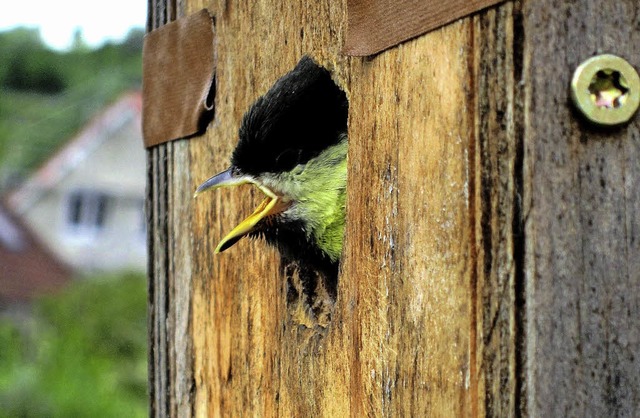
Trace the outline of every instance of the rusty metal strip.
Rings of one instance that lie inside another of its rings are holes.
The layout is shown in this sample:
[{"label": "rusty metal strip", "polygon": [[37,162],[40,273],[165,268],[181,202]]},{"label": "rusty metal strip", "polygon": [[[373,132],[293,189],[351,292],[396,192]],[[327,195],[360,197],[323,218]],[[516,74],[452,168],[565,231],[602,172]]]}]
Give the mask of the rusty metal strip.
[{"label": "rusty metal strip", "polygon": [[433,0],[429,1],[421,0],[348,0],[347,4],[348,12],[348,26],[346,40],[343,52],[348,55],[357,56],[365,56],[375,54],[402,42],[418,36],[493,5],[500,3],[505,0]]},{"label": "rusty metal strip", "polygon": [[187,17],[179,19],[149,33],[145,36],[143,52],[143,134],[145,147],[149,147],[173,140],[192,136],[204,131],[213,114],[213,97],[215,65],[214,58],[214,27],[212,18],[207,10],[204,9]]}]

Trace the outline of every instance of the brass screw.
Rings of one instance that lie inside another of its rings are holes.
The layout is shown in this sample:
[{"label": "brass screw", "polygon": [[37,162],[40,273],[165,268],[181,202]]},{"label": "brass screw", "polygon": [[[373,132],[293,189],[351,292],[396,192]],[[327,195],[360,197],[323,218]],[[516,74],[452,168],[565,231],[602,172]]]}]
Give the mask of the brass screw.
[{"label": "brass screw", "polygon": [[587,119],[596,124],[608,126],[621,124],[630,120],[640,105],[640,77],[635,69],[625,60],[617,56],[609,54],[604,54],[587,59],[575,70],[571,83],[571,96],[574,103]]}]

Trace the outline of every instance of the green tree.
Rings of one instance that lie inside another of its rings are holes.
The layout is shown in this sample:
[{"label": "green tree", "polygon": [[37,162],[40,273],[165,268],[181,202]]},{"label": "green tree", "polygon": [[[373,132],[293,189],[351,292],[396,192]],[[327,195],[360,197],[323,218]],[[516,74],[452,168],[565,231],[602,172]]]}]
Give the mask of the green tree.
[{"label": "green tree", "polygon": [[[133,29],[122,44],[108,43],[97,49],[79,47],[66,52],[48,50],[43,44],[37,30],[21,28],[0,33],[0,127],[0,193],[3,185],[18,181],[39,165],[66,141],[70,139],[87,121],[126,91],[140,88],[142,73],[142,31]],[[81,35],[78,31],[78,42]]]}]

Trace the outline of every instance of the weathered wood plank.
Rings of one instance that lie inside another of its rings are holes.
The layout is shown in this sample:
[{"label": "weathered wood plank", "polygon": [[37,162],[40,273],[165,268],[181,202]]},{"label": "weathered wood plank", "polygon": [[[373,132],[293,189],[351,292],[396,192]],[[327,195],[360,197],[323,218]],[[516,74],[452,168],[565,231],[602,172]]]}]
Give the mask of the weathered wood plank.
[{"label": "weathered wood plank", "polygon": [[468,109],[467,95],[471,79],[470,52],[471,20],[465,20],[379,56],[375,60],[354,62],[352,68],[350,139],[355,142],[350,149],[349,218],[344,281],[350,286],[344,292],[345,298],[354,298],[353,325],[356,374],[351,377],[360,388],[354,415],[459,416],[469,415],[472,410],[470,356],[475,355],[471,350],[470,330],[474,327],[471,302],[473,259],[468,256],[471,251],[472,224],[468,205],[469,181],[468,151],[474,141],[473,112]]},{"label": "weathered wood plank", "polygon": [[261,415],[322,415],[469,414],[472,410],[470,356],[470,329],[475,327],[470,300],[474,262],[469,256],[473,226],[468,205],[469,170],[468,151],[474,138],[474,114],[467,111],[473,56],[471,51],[472,21],[468,19],[370,60],[347,60],[339,55],[345,9],[327,4],[288,5],[264,1],[247,6],[215,4],[218,67],[217,76],[216,118],[204,140],[190,140],[192,178],[199,180],[224,167],[234,144],[241,115],[250,104],[307,51],[336,72],[337,79],[349,93],[351,110],[350,130],[349,223],[344,266],[335,310],[326,330],[307,318],[304,327],[298,311],[286,300],[287,282],[280,271],[277,256],[262,243],[242,242],[223,256],[211,257],[217,240],[257,204],[232,190],[204,197],[194,205],[194,290],[192,312],[196,414],[219,413],[233,415],[249,411]]},{"label": "weathered wood plank", "polygon": [[475,78],[474,90],[470,92],[475,102],[477,135],[473,168],[475,190],[472,196],[472,214],[475,218],[477,285],[476,301],[478,324],[477,344],[478,352],[476,368],[479,380],[478,395],[484,401],[473,416],[513,416],[520,407],[522,390],[519,373],[523,358],[518,347],[522,342],[523,335],[517,307],[522,289],[522,246],[523,242],[520,207],[521,197],[522,139],[522,97],[521,72],[522,66],[521,41],[521,19],[520,2],[515,2],[490,10],[476,17],[474,26]]},{"label": "weathered wood plank", "polygon": [[[183,194],[191,186],[190,171],[182,169],[189,164],[185,141],[155,146],[148,154],[147,214],[149,255],[149,366],[150,384],[150,415],[159,417],[172,416],[190,416],[192,408],[191,393],[193,385],[193,377],[191,361],[191,338],[189,332],[191,284],[191,243],[189,234],[180,234],[175,231],[188,231],[191,227],[190,212],[182,209],[191,206]],[[184,4],[173,1],[164,2],[150,1],[147,26],[149,31],[176,19],[178,14],[183,14]]]},{"label": "weathered wood plank", "polygon": [[[484,21],[468,18],[371,59],[347,59],[339,54],[345,19],[344,4],[327,3],[302,5],[263,1],[245,5],[188,1],[180,13],[189,13],[208,5],[216,17],[217,92],[215,118],[204,137],[161,146],[151,154],[152,242],[153,265],[151,286],[152,384],[152,413],[158,416],[279,415],[347,416],[380,415],[475,415],[485,410],[484,385],[506,400],[502,412],[513,407],[514,390],[499,395],[504,374],[513,388],[513,339],[508,334],[514,315],[508,298],[497,298],[485,309],[485,300],[494,294],[481,286],[513,289],[512,268],[500,274],[482,270],[483,225],[495,218],[497,209],[483,209],[504,194],[505,203],[493,205],[513,212],[513,186],[498,182],[500,175],[511,181],[515,151],[511,147],[504,168],[494,168],[496,150],[513,136],[512,131],[488,144],[503,125],[479,126],[480,117],[484,121],[513,108],[513,84],[499,85],[502,76],[513,70],[509,60],[493,73],[490,59],[504,50],[493,50],[492,37],[511,21],[510,10],[487,18],[496,28],[486,29]],[[335,308],[330,306],[328,324],[309,314],[304,302],[287,300],[288,288],[296,284],[284,276],[275,253],[260,242],[242,242],[221,257],[211,255],[218,239],[258,203],[252,192],[220,191],[193,202],[190,194],[197,183],[227,165],[242,114],[252,101],[293,65],[303,53],[310,53],[331,69],[350,96],[350,148],[348,226],[344,264]],[[489,325],[501,331],[495,345],[506,350],[506,356],[494,362],[484,359],[496,338],[483,342]],[[481,191],[489,182],[496,191],[485,204]],[[498,104],[474,96],[476,83]],[[486,252],[510,251],[510,246],[499,241]],[[476,107],[485,103],[490,114],[482,114]],[[491,369],[507,368],[505,373],[489,373]],[[495,235],[510,233],[495,226]],[[500,38],[502,49],[512,40]],[[474,171],[487,168],[482,177]]]},{"label": "weathered wood plank", "polygon": [[[194,207],[194,235],[196,244],[194,278],[195,283],[193,321],[196,415],[241,415],[247,413],[265,416],[317,415],[322,412],[336,416],[348,415],[348,367],[341,367],[344,348],[338,351],[329,340],[340,338],[329,336],[330,332],[309,320],[308,313],[287,304],[287,280],[281,273],[278,256],[261,242],[241,241],[232,250],[213,258],[212,250],[222,236],[256,207],[258,197],[247,189],[224,191],[199,198]],[[203,141],[190,141],[193,178],[200,181],[226,166],[236,141],[240,119],[249,105],[281,75],[293,67],[304,51],[313,53],[316,58],[333,67],[340,45],[331,40],[341,28],[343,9],[327,3],[303,5],[272,2],[254,2],[250,4],[229,4],[217,2],[210,7],[216,16],[216,53],[219,64],[217,71],[216,117]]]},{"label": "weathered wood plank", "polygon": [[640,174],[638,159],[640,148],[639,122],[636,117],[629,126],[617,129],[594,129],[580,122],[568,105],[567,89],[573,70],[585,59],[599,53],[612,53],[625,57],[636,68],[640,68],[640,18],[637,1],[587,0],[571,2],[536,1],[524,3],[525,61],[525,151],[526,283],[527,385],[528,411],[531,416],[635,416],[640,406],[640,274],[638,269],[639,243],[638,189]]},{"label": "weathered wood plank", "polygon": [[[348,59],[339,54],[346,21],[344,3],[285,4],[263,0],[249,3],[186,1],[183,7],[153,2],[154,17],[168,10],[181,15],[208,5],[216,17],[217,92],[215,118],[204,137],[153,149],[150,158],[151,279],[150,300],[152,411],[157,416],[277,415],[374,416],[528,415],[629,416],[639,407],[640,370],[637,353],[640,343],[639,217],[640,136],[637,120],[618,130],[596,130],[578,121],[568,104],[567,88],[571,72],[582,60],[598,52],[616,52],[640,67],[637,5],[631,1],[511,2],[458,22],[369,59]],[[220,257],[211,255],[218,239],[257,205],[257,197],[250,191],[226,190],[192,201],[194,185],[227,165],[242,114],[256,97],[293,66],[303,53],[310,53],[331,70],[350,97],[348,226],[344,262],[335,305],[319,300],[315,317],[303,299],[290,296],[296,287],[295,274],[284,272],[274,251],[259,242],[242,242]]]}]

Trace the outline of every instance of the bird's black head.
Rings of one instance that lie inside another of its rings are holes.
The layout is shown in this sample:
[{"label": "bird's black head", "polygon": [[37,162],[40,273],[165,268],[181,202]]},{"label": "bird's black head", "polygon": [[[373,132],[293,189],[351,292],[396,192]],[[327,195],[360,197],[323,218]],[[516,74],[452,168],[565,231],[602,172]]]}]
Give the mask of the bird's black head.
[{"label": "bird's black head", "polygon": [[317,271],[335,286],[344,235],[347,163],[347,132],[348,102],[345,93],[334,83],[329,72],[308,57],[303,57],[294,69],[275,82],[271,89],[254,103],[244,116],[239,132],[239,140],[231,159],[231,167],[207,180],[197,188],[196,195],[208,190],[253,183],[266,197],[255,211],[223,238],[214,251],[223,252],[245,236],[260,236],[279,249],[285,260],[295,261],[309,270]]},{"label": "bird's black head", "polygon": [[254,175],[267,172],[275,173],[288,171],[297,165],[306,163],[325,149],[339,142],[340,136],[347,131],[348,102],[345,93],[337,87],[326,69],[318,65],[309,57],[305,55],[294,69],[277,81],[265,95],[259,98],[245,115],[239,131],[239,142],[232,155],[231,164],[245,174]]}]

